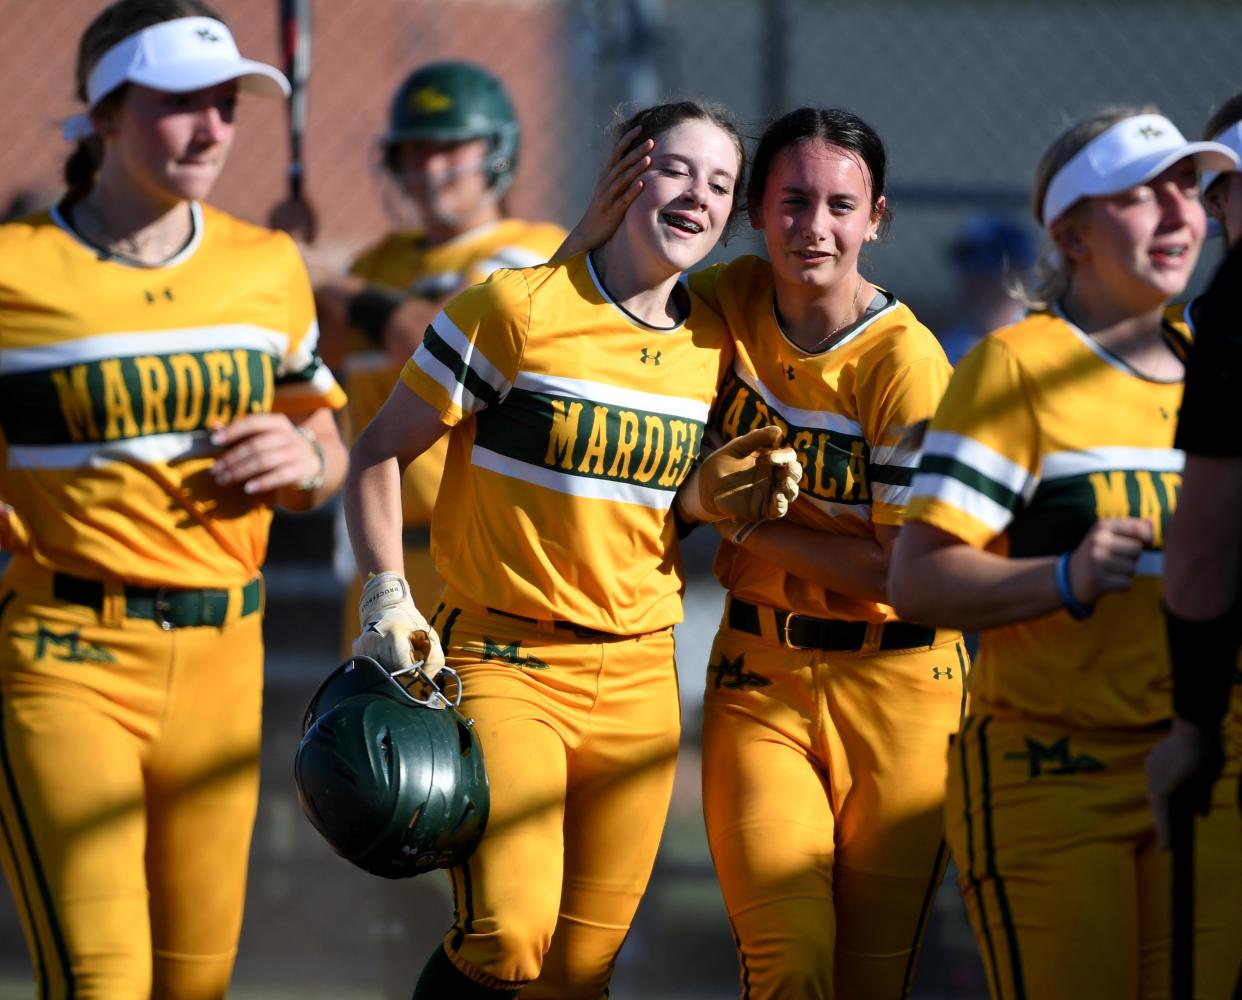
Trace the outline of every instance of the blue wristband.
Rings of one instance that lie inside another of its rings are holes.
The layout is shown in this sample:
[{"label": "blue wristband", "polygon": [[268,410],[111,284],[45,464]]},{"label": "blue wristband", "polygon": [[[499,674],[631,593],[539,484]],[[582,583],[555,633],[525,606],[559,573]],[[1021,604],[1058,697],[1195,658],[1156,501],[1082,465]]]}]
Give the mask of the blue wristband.
[{"label": "blue wristband", "polygon": [[1093,606],[1082,604],[1074,595],[1071,587],[1069,573],[1069,565],[1071,554],[1067,552],[1060,557],[1056,564],[1056,583],[1059,596],[1066,611],[1074,618],[1080,620],[1090,617],[1094,610]]}]

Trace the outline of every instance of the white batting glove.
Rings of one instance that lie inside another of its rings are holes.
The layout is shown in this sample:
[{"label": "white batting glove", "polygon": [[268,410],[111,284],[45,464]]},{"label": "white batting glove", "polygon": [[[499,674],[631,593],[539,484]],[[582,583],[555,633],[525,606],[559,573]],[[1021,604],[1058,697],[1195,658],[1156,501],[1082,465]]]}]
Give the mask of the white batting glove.
[{"label": "white batting glove", "polygon": [[359,618],[363,630],[353,644],[353,654],[372,657],[390,671],[400,670],[421,659],[424,672],[433,678],[445,664],[444,655],[437,634],[414,604],[407,581],[396,572],[384,572],[371,577],[365,582],[359,605]]}]

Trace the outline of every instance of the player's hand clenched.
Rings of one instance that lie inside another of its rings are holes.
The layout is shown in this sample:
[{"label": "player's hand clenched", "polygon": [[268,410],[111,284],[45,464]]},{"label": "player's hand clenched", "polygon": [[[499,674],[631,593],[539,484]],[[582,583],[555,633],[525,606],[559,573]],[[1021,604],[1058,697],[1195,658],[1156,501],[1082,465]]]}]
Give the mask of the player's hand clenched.
[{"label": "player's hand clenched", "polygon": [[1104,593],[1128,590],[1132,583],[1140,556],[1152,539],[1152,527],[1149,521],[1136,518],[1106,518],[1096,522],[1073,553],[1069,563],[1069,582],[1075,598],[1085,605],[1092,605]]},{"label": "player's hand clenched", "polygon": [[414,604],[407,581],[395,572],[384,572],[372,576],[364,586],[359,604],[359,615],[362,631],[353,644],[353,654],[372,657],[390,671],[400,670],[421,659],[424,673],[433,678],[444,666],[444,655],[437,634]]},{"label": "player's hand clenched", "polygon": [[778,426],[769,426],[757,429],[734,439],[710,453],[683,487],[684,500],[683,509],[697,520],[718,521],[723,520],[754,521],[783,517],[797,496],[803,471],[792,448],[777,449],[783,433]]}]

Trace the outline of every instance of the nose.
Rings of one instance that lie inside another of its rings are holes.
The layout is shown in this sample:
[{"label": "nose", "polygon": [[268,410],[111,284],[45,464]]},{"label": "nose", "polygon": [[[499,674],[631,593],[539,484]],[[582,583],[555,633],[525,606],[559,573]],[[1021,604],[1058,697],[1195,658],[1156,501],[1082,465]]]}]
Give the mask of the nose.
[{"label": "nose", "polygon": [[828,207],[823,204],[816,204],[804,214],[804,225],[805,235],[812,237],[817,241],[823,241],[828,231],[828,222],[830,215]]},{"label": "nose", "polygon": [[217,105],[211,104],[202,109],[197,116],[196,127],[196,132],[201,141],[216,143],[222,140],[232,126],[232,115]]},{"label": "nose", "polygon": [[706,176],[691,173],[685,194],[687,198],[700,208],[706,208],[709,197],[709,186]]},{"label": "nose", "polygon": [[1156,193],[1161,210],[1162,228],[1167,230],[1180,228],[1186,225],[1193,225],[1197,220],[1203,225],[1204,213],[1203,206],[1196,194],[1188,194],[1181,184],[1171,181],[1166,181],[1157,185]]}]

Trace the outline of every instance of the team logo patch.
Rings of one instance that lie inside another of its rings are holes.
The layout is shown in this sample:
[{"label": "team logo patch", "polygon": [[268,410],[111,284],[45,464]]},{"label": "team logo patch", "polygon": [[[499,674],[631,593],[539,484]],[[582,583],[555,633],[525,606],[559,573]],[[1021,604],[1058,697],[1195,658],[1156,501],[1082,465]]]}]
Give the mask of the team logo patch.
[{"label": "team logo patch", "polygon": [[211,29],[204,27],[196,31],[197,37],[204,42],[213,43],[221,41],[221,36],[213,32]]},{"label": "team logo patch", "polygon": [[765,687],[771,685],[771,680],[744,668],[744,653],[733,660],[722,654],[719,663],[708,667],[709,672],[715,674],[714,688],[740,689],[750,687]]},{"label": "team logo patch", "polygon": [[1027,760],[1029,769],[1028,774],[1029,778],[1036,778],[1042,775],[1066,775],[1082,772],[1103,770],[1105,766],[1102,762],[1086,754],[1072,754],[1067,737],[1063,737],[1048,746],[1027,736],[1026,741],[1027,751],[1006,753],[1003,757],[1008,760]]},{"label": "team logo patch", "polygon": [[67,663],[115,663],[115,656],[106,648],[82,639],[79,630],[74,630],[63,634],[54,632],[39,620],[36,631],[29,633],[24,633],[13,630],[10,634],[15,638],[33,643],[33,661],[38,661],[46,657]]},{"label": "team logo patch", "polygon": [[488,638],[484,638],[483,661],[498,660],[526,669],[539,670],[548,670],[548,664],[537,657],[528,654],[524,655],[520,652],[521,642],[519,641],[504,645],[499,644]]},{"label": "team logo patch", "polygon": [[409,109],[427,114],[446,111],[453,107],[453,98],[433,87],[425,87],[412,93],[409,99]]}]

